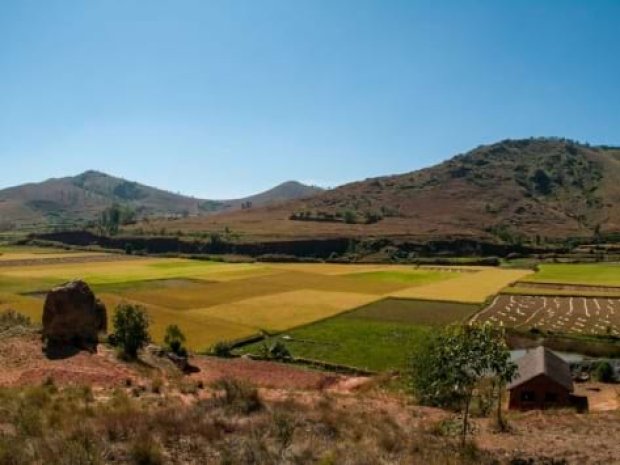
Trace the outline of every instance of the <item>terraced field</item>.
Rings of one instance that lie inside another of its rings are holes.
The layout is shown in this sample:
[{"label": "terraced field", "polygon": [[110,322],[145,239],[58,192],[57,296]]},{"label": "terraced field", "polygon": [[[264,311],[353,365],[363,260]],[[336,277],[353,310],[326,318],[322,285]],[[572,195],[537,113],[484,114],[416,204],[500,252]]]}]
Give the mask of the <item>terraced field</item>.
[{"label": "terraced field", "polygon": [[472,321],[489,321],[498,325],[526,330],[533,328],[559,333],[570,334],[620,336],[620,263],[598,263],[596,264],[541,264],[537,272],[524,277],[519,281],[501,291],[491,304],[472,319]]},{"label": "terraced field", "polygon": [[612,335],[620,336],[620,298],[572,297],[548,296],[500,295],[489,306],[474,317],[471,321],[489,321],[497,325],[524,329],[537,328],[543,330],[566,333]]}]

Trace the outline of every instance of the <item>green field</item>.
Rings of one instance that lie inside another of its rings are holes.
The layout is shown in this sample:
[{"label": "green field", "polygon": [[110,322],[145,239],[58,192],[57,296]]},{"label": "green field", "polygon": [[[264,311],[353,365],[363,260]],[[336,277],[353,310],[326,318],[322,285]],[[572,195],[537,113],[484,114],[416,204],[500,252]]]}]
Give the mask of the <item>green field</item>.
[{"label": "green field", "polygon": [[302,264],[275,264],[253,263],[231,264],[196,260],[130,257],[122,255],[105,256],[85,253],[69,254],[64,250],[9,247],[3,249],[0,264],[0,310],[12,308],[30,316],[35,321],[40,321],[46,290],[74,278],[84,279],[107,306],[109,317],[118,303],[125,302],[143,305],[152,318],[152,334],[156,342],[160,342],[168,324],[177,324],[186,333],[189,347],[194,350],[205,350],[218,341],[239,339],[264,331],[283,331],[324,319],[382,299],[390,293],[457,278],[457,272],[417,269],[413,266]]},{"label": "green field", "polygon": [[[322,361],[375,371],[404,369],[411,352],[422,339],[437,327],[464,320],[477,311],[478,306],[465,304],[412,300],[386,299],[334,317],[289,331],[266,342],[270,343],[279,338],[284,341],[293,356]],[[242,348],[242,353],[258,353],[263,342],[259,342]]]},{"label": "green field", "polygon": [[541,282],[568,284],[599,285],[608,286],[620,286],[620,263],[598,263],[594,264],[543,264],[539,265],[539,271],[522,279],[522,281]]}]

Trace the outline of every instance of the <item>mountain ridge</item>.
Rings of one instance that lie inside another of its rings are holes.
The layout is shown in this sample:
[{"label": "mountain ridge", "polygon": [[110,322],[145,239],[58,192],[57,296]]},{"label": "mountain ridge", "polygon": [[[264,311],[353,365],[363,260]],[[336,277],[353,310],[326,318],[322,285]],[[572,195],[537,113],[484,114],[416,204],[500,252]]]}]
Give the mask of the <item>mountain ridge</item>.
[{"label": "mountain ridge", "polygon": [[19,227],[26,224],[46,224],[81,223],[94,220],[101,211],[115,203],[127,205],[135,209],[140,216],[174,216],[205,215],[255,206],[261,206],[315,194],[323,189],[293,181],[286,181],[266,191],[240,199],[218,200],[202,199],[175,193],[118,177],[96,170],[87,170],[77,175],[52,178],[39,182],[28,183],[0,190],[0,227]]},{"label": "mountain ridge", "polygon": [[243,211],[224,213],[216,218],[198,218],[175,224],[175,228],[191,231],[216,231],[223,224],[247,238],[268,239],[335,237],[420,239],[454,237],[470,237],[512,242],[522,236],[531,240],[549,238],[591,237],[599,233],[620,233],[620,148],[607,146],[591,146],[560,138],[531,138],[502,141],[478,147],[430,167],[408,173],[372,178],[347,184],[302,200],[292,200],[284,204]]}]

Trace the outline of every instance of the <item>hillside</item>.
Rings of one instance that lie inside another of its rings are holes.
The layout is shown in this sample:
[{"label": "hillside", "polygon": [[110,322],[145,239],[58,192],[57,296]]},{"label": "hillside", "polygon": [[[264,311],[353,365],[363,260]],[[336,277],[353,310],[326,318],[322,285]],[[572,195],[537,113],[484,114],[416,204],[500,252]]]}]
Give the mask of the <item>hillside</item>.
[{"label": "hillside", "polygon": [[39,183],[28,184],[0,190],[0,226],[7,227],[13,225],[19,228],[40,224],[56,224],[81,222],[94,219],[104,209],[115,203],[132,206],[141,216],[172,216],[205,215],[225,210],[229,211],[249,206],[261,206],[293,199],[314,194],[321,189],[294,182],[287,182],[267,191],[247,198],[234,200],[203,200],[177,194],[94,171],[88,171],[77,176],[52,179]]},{"label": "hillside", "polygon": [[566,140],[547,139],[508,140],[477,148],[465,154],[458,155],[436,166],[405,174],[375,178],[342,186],[302,201],[298,200],[275,206],[228,213],[209,218],[191,218],[175,222],[174,229],[212,231],[227,227],[248,240],[274,238],[364,237],[421,238],[469,237],[505,241],[518,236],[559,238],[576,236],[590,237],[597,231],[607,233],[620,231],[620,149],[611,147],[592,147]]}]

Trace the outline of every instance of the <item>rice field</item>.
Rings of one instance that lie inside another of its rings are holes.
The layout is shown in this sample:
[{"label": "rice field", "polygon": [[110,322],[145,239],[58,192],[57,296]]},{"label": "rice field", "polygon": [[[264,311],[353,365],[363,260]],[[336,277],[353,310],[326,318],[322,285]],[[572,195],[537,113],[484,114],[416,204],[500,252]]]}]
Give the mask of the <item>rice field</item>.
[{"label": "rice field", "polygon": [[464,272],[454,279],[435,282],[394,292],[389,295],[392,297],[413,299],[436,300],[441,300],[468,303],[482,303],[510,284],[522,279],[534,272],[529,270],[492,268],[474,272]]},{"label": "rice field", "polygon": [[[408,360],[416,345],[436,328],[460,321],[464,321],[478,310],[478,306],[446,302],[392,299],[388,298],[330,318],[289,331],[266,341],[267,345],[278,339],[283,341],[294,356],[375,371],[406,369]],[[258,353],[265,342],[259,342],[241,348],[241,353]]]},{"label": "rice field", "polygon": [[499,326],[510,327],[527,330],[534,328],[561,333],[620,336],[620,298],[577,297],[510,295],[501,295],[496,297],[490,305],[471,319],[475,322],[487,321]]},{"label": "rice field", "polygon": [[[485,309],[477,318],[526,329],[530,323],[554,330],[561,327],[573,332],[616,331],[620,289],[618,264],[566,265],[541,265],[538,273],[528,270],[473,267],[420,267],[404,265],[368,265],[275,263],[228,263],[168,258],[151,258],[76,252],[49,249],[0,247],[0,309],[13,308],[40,322],[45,294],[52,287],[72,279],[85,279],[107,306],[109,316],[121,301],[143,305],[152,319],[152,333],[156,342],[160,342],[168,324],[178,324],[186,335],[190,349],[204,351],[217,342],[242,339],[262,331],[301,334],[300,339],[326,340],[332,348],[324,355],[319,345],[294,343],[293,349],[306,356],[370,367],[394,367],[402,361],[404,340],[419,337],[431,328],[470,319],[484,302],[497,296],[493,307]],[[567,316],[573,297],[573,311]],[[367,365],[360,365],[364,359],[370,360]],[[606,302],[612,302],[608,312]],[[578,297],[586,298],[585,305]]]},{"label": "rice field", "polygon": [[2,256],[5,261],[18,261],[19,266],[0,264],[0,309],[13,308],[28,315],[35,321],[40,321],[45,293],[54,286],[76,278],[85,279],[107,306],[109,317],[120,302],[141,304],[151,316],[153,338],[160,342],[167,325],[178,324],[187,336],[189,347],[194,350],[205,350],[216,342],[244,338],[264,330],[283,331],[327,318],[382,299],[391,293],[439,282],[457,280],[461,274],[452,271],[417,269],[413,266],[243,263],[236,264],[180,259],[146,258],[112,255],[101,258],[102,254],[51,252],[40,253],[35,249],[5,249]]},{"label": "rice field", "polygon": [[620,263],[597,263],[595,264],[542,264],[538,266],[539,270],[533,274],[522,279],[525,281],[549,283],[612,286],[620,287]]}]

